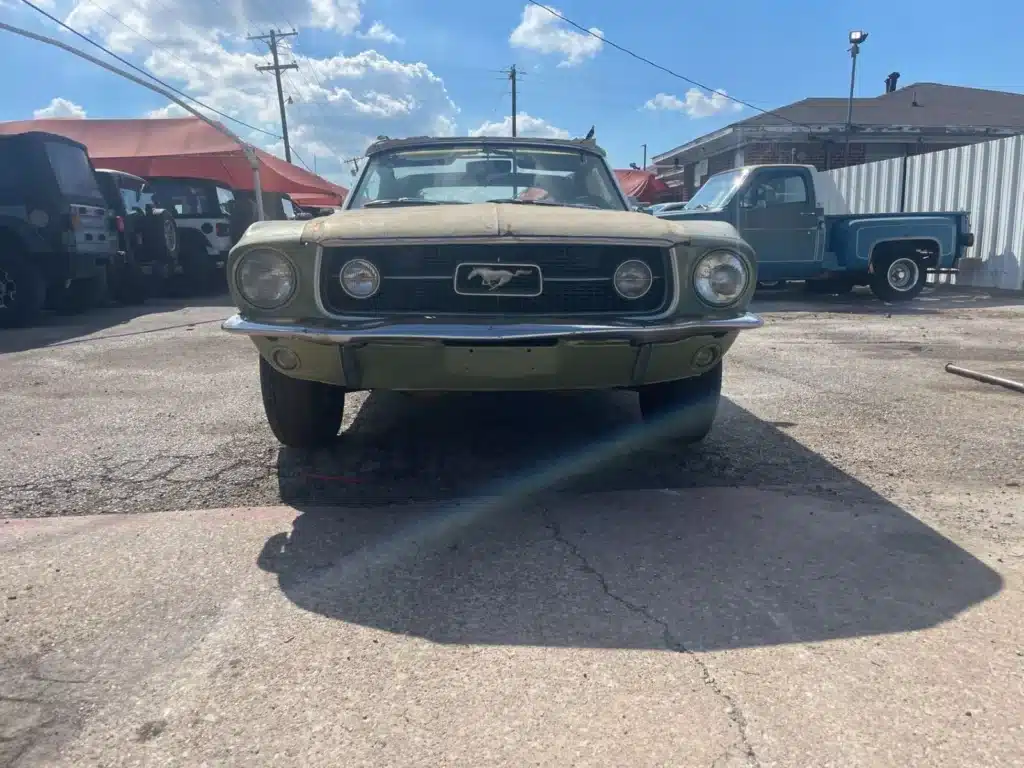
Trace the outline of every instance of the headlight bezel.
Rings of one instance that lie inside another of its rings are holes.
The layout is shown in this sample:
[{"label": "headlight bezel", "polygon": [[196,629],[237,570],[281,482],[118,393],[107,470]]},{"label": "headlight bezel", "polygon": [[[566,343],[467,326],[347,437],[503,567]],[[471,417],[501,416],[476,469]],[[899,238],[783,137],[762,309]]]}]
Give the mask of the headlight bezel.
[{"label": "headlight bezel", "polygon": [[[707,250],[696,259],[691,270],[690,279],[693,292],[702,303],[714,309],[724,309],[735,305],[743,300],[753,283],[753,273],[752,266],[747,258],[741,253],[726,247],[717,246]],[[743,277],[743,286],[733,297],[723,301],[716,300],[705,295],[698,286],[700,280],[705,279],[699,277],[698,273],[707,260],[725,255],[735,260]]]},{"label": "headlight bezel", "polygon": [[[276,248],[261,245],[249,249],[238,258],[232,269],[232,282],[233,286],[243,301],[257,309],[265,311],[274,311],[279,310],[288,305],[297,295],[299,287],[299,272],[293,260],[284,252]],[[284,298],[273,302],[262,302],[253,300],[252,296],[243,289],[242,271],[248,261],[260,253],[270,254],[279,259],[280,263],[286,267],[290,280],[290,287]]]},{"label": "headlight bezel", "polygon": [[[641,259],[627,259],[618,265],[612,275],[612,283],[613,289],[620,298],[629,301],[635,301],[643,298],[648,295],[653,288],[654,282],[654,274],[651,266]],[[623,268],[634,264],[641,266],[646,273],[647,277],[647,285],[645,290],[641,293],[634,295],[628,295],[621,290],[616,279]]]},{"label": "headlight bezel", "polygon": [[[343,264],[338,273],[338,282],[343,292],[350,298],[360,301],[364,301],[372,298],[379,293],[382,285],[382,277],[379,268],[372,262],[367,259],[361,258],[354,258],[347,261]],[[360,295],[352,292],[346,284],[344,277],[346,270],[355,263],[368,269],[374,278],[375,286],[372,292],[365,295]]]}]

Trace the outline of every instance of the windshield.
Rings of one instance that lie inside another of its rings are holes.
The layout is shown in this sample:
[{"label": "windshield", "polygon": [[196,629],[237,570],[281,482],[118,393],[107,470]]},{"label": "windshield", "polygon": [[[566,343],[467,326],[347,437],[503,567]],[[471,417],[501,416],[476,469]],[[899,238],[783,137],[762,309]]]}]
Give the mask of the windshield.
[{"label": "windshield", "polygon": [[704,209],[718,209],[724,206],[744,180],[746,174],[744,169],[738,169],[733,171],[725,172],[711,177],[705,183],[685,205],[685,210]]},{"label": "windshield", "polygon": [[386,151],[373,155],[351,196],[350,208],[376,207],[391,204],[419,205],[473,203],[496,201],[526,204],[573,206],[623,211],[627,207],[603,158],[588,151],[556,147],[526,147],[497,143],[484,147],[473,145]]}]

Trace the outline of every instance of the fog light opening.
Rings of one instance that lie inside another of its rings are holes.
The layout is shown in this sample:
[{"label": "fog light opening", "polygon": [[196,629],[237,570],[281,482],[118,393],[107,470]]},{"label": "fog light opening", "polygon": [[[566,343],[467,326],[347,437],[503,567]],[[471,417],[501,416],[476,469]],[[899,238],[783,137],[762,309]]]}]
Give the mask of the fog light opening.
[{"label": "fog light opening", "polygon": [[298,368],[300,364],[299,358],[292,350],[281,347],[274,350],[271,355],[271,359],[275,366],[282,370],[290,371]]},{"label": "fog light opening", "polygon": [[698,368],[706,368],[712,366],[718,359],[720,355],[719,348],[714,345],[709,345],[700,348],[695,354],[692,361],[693,365]]}]

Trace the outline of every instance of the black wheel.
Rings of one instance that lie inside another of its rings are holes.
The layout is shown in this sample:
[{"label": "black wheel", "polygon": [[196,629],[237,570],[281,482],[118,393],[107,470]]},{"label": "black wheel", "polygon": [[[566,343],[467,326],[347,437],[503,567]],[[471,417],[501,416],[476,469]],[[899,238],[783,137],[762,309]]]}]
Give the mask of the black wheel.
[{"label": "black wheel", "polygon": [[176,264],[179,256],[180,244],[177,225],[173,213],[168,209],[155,208],[141,218],[142,247],[148,261],[169,265]]},{"label": "black wheel", "polygon": [[314,449],[330,445],[337,437],[343,418],[345,389],[331,385],[292,378],[277,371],[261,356],[259,361],[262,398],[268,423],[275,437],[285,446],[301,449]]},{"label": "black wheel", "polygon": [[644,420],[669,434],[673,439],[688,444],[700,442],[710,432],[716,415],[721,393],[723,368],[721,360],[714,368],[696,377],[644,386],[639,391],[639,403]]},{"label": "black wheel", "polygon": [[921,293],[927,283],[927,271],[921,260],[915,256],[900,254],[881,257],[874,261],[874,268],[869,285],[875,296],[883,301],[890,302],[910,301]]},{"label": "black wheel", "polygon": [[107,270],[103,270],[92,277],[73,280],[67,287],[61,284],[51,287],[48,293],[47,302],[54,311],[61,314],[79,314],[104,305],[108,298]]},{"label": "black wheel", "polygon": [[38,271],[20,251],[0,243],[0,327],[8,328],[29,326],[37,321],[44,305],[45,297],[45,283]]},{"label": "black wheel", "polygon": [[825,278],[827,279],[811,280],[805,281],[805,291],[811,294],[820,295],[842,295],[850,293],[855,285],[853,279],[839,278]]}]

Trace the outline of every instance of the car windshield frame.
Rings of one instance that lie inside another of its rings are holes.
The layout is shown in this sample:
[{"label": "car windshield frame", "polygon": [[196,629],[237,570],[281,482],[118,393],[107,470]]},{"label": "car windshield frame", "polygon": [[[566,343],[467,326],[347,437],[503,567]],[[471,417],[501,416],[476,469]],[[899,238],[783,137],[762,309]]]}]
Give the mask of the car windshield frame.
[{"label": "car windshield frame", "polygon": [[463,143],[424,144],[384,148],[369,155],[345,203],[344,210],[426,205],[430,206],[495,202],[529,205],[588,208],[621,212],[631,210],[612,170],[602,155],[587,148],[569,145],[490,141],[484,143],[468,140]]},{"label": "car windshield frame", "polygon": [[699,209],[712,210],[719,210],[725,207],[743,184],[750,169],[741,168],[727,171],[712,176],[703,184],[686,204],[682,210],[695,210]]}]

